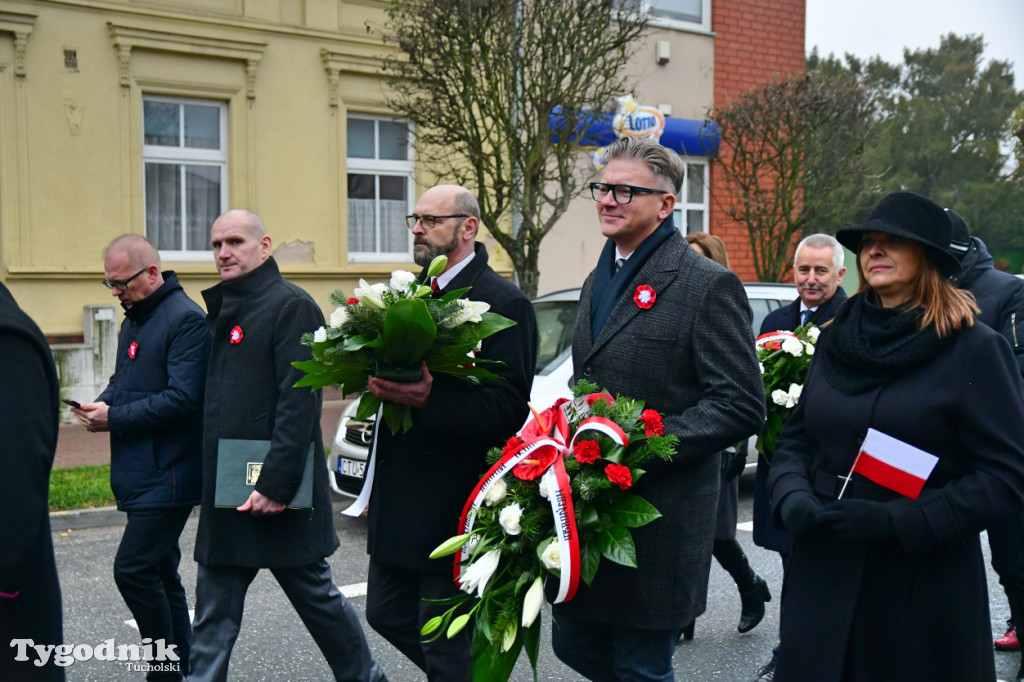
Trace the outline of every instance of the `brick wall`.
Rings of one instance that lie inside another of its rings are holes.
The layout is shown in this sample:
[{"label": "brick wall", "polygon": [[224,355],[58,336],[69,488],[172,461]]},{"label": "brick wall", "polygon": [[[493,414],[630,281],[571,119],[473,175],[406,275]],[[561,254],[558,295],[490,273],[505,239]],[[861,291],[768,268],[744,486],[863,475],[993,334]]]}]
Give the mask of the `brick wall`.
[{"label": "brick wall", "polygon": [[[712,0],[712,29],[715,34],[714,83],[714,102],[719,107],[737,94],[780,75],[805,70],[804,52],[806,7],[806,0]],[[725,217],[721,204],[728,200],[728,196],[715,190],[725,182],[718,165],[712,162],[711,173],[710,232],[722,238],[727,247],[732,269],[744,281],[756,281],[747,229]],[[723,156],[729,154],[729,149],[722,149]]]}]

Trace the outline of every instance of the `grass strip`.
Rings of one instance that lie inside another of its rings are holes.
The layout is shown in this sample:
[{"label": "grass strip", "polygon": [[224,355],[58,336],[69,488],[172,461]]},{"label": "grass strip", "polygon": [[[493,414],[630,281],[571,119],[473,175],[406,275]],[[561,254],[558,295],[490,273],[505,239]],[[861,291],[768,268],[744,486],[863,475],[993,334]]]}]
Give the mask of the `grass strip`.
[{"label": "grass strip", "polygon": [[110,472],[110,464],[54,469],[51,472],[49,488],[49,506],[51,511],[61,511],[114,505],[115,500],[109,484]]}]

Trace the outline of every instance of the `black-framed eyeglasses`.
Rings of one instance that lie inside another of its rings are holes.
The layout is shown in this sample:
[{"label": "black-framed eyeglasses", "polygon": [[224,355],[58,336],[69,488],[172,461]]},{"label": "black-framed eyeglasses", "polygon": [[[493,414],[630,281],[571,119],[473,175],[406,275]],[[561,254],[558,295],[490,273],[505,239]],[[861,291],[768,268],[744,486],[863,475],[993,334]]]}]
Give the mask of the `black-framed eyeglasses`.
[{"label": "black-framed eyeglasses", "polygon": [[128,287],[131,281],[138,277],[140,275],[147,271],[149,266],[146,266],[127,279],[122,281],[118,280],[113,280],[103,279],[103,284],[109,289],[114,290],[125,291]]},{"label": "black-framed eyeglasses", "polygon": [[471,216],[464,214],[438,215],[419,215],[413,214],[405,217],[410,230],[414,229],[417,222],[426,230],[430,230],[435,228],[439,221],[450,218],[467,218]]},{"label": "black-framed eyeglasses", "polygon": [[591,182],[590,187],[592,196],[595,201],[602,201],[610,192],[616,204],[629,204],[635,195],[640,194],[670,194],[668,191],[621,184],[612,184],[597,182]]}]

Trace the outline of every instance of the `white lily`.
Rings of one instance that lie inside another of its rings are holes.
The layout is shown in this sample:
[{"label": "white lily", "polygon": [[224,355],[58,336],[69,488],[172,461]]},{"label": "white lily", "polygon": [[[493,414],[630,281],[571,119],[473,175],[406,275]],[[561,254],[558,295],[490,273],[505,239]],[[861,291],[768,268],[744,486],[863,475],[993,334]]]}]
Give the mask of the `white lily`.
[{"label": "white lily", "polygon": [[537,577],[525,595],[523,603],[522,624],[523,628],[528,628],[532,625],[536,618],[544,601],[543,582],[541,578]]},{"label": "white lily", "polygon": [[498,566],[500,555],[500,550],[490,550],[479,559],[464,569],[459,579],[461,589],[468,594],[476,591],[478,598],[482,598],[488,582]]},{"label": "white lily", "polygon": [[461,306],[461,310],[453,316],[447,322],[447,326],[454,328],[459,326],[467,322],[472,322],[477,323],[482,321],[482,315],[488,311],[490,307],[488,303],[477,301],[471,301],[463,299],[458,299],[457,303]]},{"label": "white lily", "polygon": [[381,309],[385,308],[382,298],[381,298],[387,287],[382,283],[378,283],[371,285],[363,279],[359,279],[360,286],[354,289],[353,294],[362,304]]}]

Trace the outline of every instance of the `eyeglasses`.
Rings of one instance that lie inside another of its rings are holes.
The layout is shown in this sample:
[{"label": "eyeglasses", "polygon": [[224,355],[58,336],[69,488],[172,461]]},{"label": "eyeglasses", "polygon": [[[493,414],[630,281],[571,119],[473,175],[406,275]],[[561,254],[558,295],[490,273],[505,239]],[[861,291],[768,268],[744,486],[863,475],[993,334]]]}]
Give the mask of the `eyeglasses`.
[{"label": "eyeglasses", "polygon": [[127,279],[122,281],[118,280],[113,280],[103,279],[103,284],[109,289],[123,291],[127,290],[130,282],[148,270],[148,266],[146,266]]},{"label": "eyeglasses", "polygon": [[590,186],[592,196],[595,201],[602,201],[611,191],[614,201],[618,204],[629,204],[635,195],[640,194],[670,194],[666,191],[622,184],[611,184],[596,182],[592,182]]},{"label": "eyeglasses", "polygon": [[406,216],[406,219],[409,229],[414,229],[418,221],[424,230],[430,230],[435,228],[439,221],[450,218],[467,218],[471,216],[464,214],[458,214],[434,216],[435,215],[419,215],[414,214]]}]

